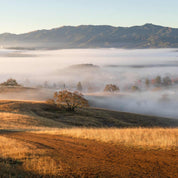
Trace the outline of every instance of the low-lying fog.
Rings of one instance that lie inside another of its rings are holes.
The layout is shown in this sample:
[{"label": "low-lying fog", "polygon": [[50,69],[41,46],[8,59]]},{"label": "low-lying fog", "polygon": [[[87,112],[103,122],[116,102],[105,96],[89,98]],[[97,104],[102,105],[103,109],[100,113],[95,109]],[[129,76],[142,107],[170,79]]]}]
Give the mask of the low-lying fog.
[{"label": "low-lying fog", "polygon": [[[82,85],[83,91],[92,106],[100,107],[123,111],[149,114],[178,118],[178,53],[178,49],[139,49],[135,50],[115,49],[80,49],[41,51],[31,51],[10,50],[0,49],[0,82],[3,82],[9,78],[14,78],[21,84],[25,86],[32,87],[50,88],[54,90],[58,90],[65,87],[72,90],[76,90],[76,84],[80,81]],[[113,94],[103,93],[106,84],[114,84],[118,86],[121,91]],[[161,82],[159,85],[155,82],[157,76],[160,76]],[[166,77],[170,79],[171,83],[166,83]],[[78,64],[87,64],[85,65],[76,65]]]}]

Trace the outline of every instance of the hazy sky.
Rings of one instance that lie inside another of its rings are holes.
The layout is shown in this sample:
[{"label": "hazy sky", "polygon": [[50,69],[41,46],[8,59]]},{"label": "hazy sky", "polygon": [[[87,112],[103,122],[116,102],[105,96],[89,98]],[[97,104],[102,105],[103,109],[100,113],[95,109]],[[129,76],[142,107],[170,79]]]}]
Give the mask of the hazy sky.
[{"label": "hazy sky", "polygon": [[178,0],[112,0],[0,0],[0,33],[8,32],[15,33],[20,33],[27,32],[39,29],[48,29],[65,25],[73,25],[90,24],[99,25],[104,24],[118,26],[124,26],[141,25],[147,23],[152,23],[160,25],[169,26],[178,28]]}]

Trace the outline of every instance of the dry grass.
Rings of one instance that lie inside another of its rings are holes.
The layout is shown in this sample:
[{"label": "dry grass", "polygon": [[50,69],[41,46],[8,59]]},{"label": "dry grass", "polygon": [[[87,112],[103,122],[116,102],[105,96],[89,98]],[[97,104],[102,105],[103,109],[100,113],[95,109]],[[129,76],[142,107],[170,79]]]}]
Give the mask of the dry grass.
[{"label": "dry grass", "polygon": [[29,145],[25,145],[20,142],[13,139],[7,138],[3,136],[0,136],[0,157],[4,159],[6,159],[10,157],[11,158],[16,159],[20,159],[24,158],[26,153],[30,152],[30,148]]},{"label": "dry grass", "polygon": [[56,162],[58,161],[56,161],[49,156],[44,156],[44,155],[42,156],[37,156],[30,160],[25,162],[25,163],[24,167],[26,171],[31,171],[36,174],[43,175],[59,175],[62,170],[62,169],[61,165]]},{"label": "dry grass", "polygon": [[134,127],[170,127],[170,126],[174,127],[178,126],[178,121],[170,119],[148,116],[127,113],[110,111],[108,110],[96,109],[92,108],[82,109],[77,110],[75,113],[71,112],[66,112],[62,111],[58,108],[53,105],[48,104],[44,102],[36,101],[26,101],[4,100],[0,100],[0,129],[11,130],[27,130],[40,129],[43,127],[64,128],[75,127],[92,127],[96,128],[111,127],[123,128]]},{"label": "dry grass", "polygon": [[44,129],[47,127],[63,127],[63,124],[43,117],[33,116],[28,115],[24,114],[13,113],[7,112],[0,112],[0,129],[9,130],[35,130]]},{"label": "dry grass", "polygon": [[[72,156],[68,156],[70,152],[70,149],[73,154],[75,141],[71,145],[67,150],[65,145],[61,154],[61,145],[65,144],[67,139],[74,139],[68,137],[87,139],[89,140],[81,140],[83,146],[86,142],[91,142],[90,140],[101,142],[115,144],[110,146],[120,145],[150,149],[159,149],[173,151],[172,149],[178,149],[178,128],[171,129],[155,128],[150,129],[140,128],[131,129],[105,128],[70,128],[62,129],[63,127],[74,126],[98,127],[107,126],[114,123],[116,127],[137,126],[137,127],[144,122],[143,126],[149,126],[149,121],[151,124],[157,122],[155,118],[145,116],[101,110],[92,109],[82,110],[75,113],[64,113],[57,110],[51,106],[43,102],[21,101],[5,100],[0,102],[0,129],[9,130],[24,130],[39,133],[38,137],[34,137],[30,142],[25,136],[20,139],[14,136],[16,132],[13,132],[9,135],[8,131],[3,137],[3,131],[0,137],[0,177],[15,177],[19,176],[24,177],[47,176],[59,176],[69,168],[68,164]],[[54,135],[65,135],[63,142],[60,141],[60,137],[53,140]],[[158,124],[161,128],[162,121],[163,119],[158,118]],[[62,160],[61,158],[66,150],[66,159]],[[80,155],[80,149],[78,153],[78,144],[77,147],[77,154],[74,152],[74,157],[78,154]],[[17,132],[21,134],[33,134],[28,132]],[[169,123],[166,119],[164,127]],[[42,138],[40,133],[46,133]],[[51,136],[52,138],[47,139],[42,139]],[[55,148],[57,142],[58,141],[59,146]],[[96,149],[99,143],[96,142]],[[91,143],[88,143],[88,149]],[[44,145],[44,140],[47,142]],[[69,158],[68,162],[65,160]],[[81,160],[83,166],[83,160]],[[136,121],[139,122],[135,124]]]},{"label": "dry grass", "polygon": [[18,176],[23,172],[26,174],[28,173],[29,175],[33,174],[38,175],[59,175],[61,170],[62,170],[61,165],[60,165],[48,155],[47,154],[44,149],[40,149],[35,147],[37,146],[31,144],[22,142],[18,140],[13,139],[2,136],[0,136],[0,141],[1,139],[0,146],[0,176],[9,176],[13,175]]},{"label": "dry grass", "polygon": [[100,129],[77,128],[74,128],[70,129],[60,129],[44,131],[41,131],[41,133],[46,133],[51,134],[62,135],[79,138],[86,139],[94,140],[103,142],[117,144],[121,144],[126,146],[130,146],[153,149],[177,149],[178,147],[178,129],[176,128],[172,129],[154,128],[136,128],[130,129],[132,128],[124,129],[111,128],[105,129],[106,128]]},{"label": "dry grass", "polygon": [[131,147],[126,147],[122,145],[117,146],[113,144],[106,144],[99,142],[83,139],[78,139],[64,136],[44,134],[37,134],[26,132],[6,132],[5,134],[7,138],[1,136],[0,139],[3,140],[0,149],[1,156],[0,159],[0,177],[177,177],[177,163],[176,159],[177,155],[177,150],[152,150],[138,149]]}]

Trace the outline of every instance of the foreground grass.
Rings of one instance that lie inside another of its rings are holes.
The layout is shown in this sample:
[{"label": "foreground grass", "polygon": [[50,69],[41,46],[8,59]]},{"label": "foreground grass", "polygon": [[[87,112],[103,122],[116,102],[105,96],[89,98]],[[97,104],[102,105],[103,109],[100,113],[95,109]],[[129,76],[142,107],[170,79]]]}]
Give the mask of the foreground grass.
[{"label": "foreground grass", "polygon": [[[0,139],[0,177],[39,177],[46,176],[51,177],[68,175],[68,171],[74,175],[87,175],[89,171],[93,176],[93,170],[99,170],[99,172],[95,175],[100,175],[100,170],[103,169],[103,176],[118,160],[112,162],[116,155],[121,157],[120,152],[117,152],[118,145],[124,146],[123,150],[127,149],[134,150],[133,147],[147,149],[156,149],[156,154],[162,151],[166,156],[168,151],[175,157],[174,155],[178,147],[178,128],[166,128],[169,127],[174,127],[178,126],[177,120],[168,119],[164,118],[120,112],[115,112],[106,110],[90,108],[77,110],[75,113],[61,111],[57,108],[44,102],[36,101],[24,101],[2,100],[0,102],[0,128],[1,132]],[[109,156],[112,147],[116,152],[115,154],[107,164],[101,162],[100,160],[107,161],[106,149],[107,147]],[[76,171],[77,165],[73,164],[73,158],[75,163],[81,163],[79,172]],[[103,153],[94,164],[93,162],[101,151],[103,148]],[[130,169],[132,171],[138,161],[137,158]],[[85,162],[82,157],[85,152],[87,154]],[[92,165],[97,165],[101,163],[100,168],[94,167],[93,169]],[[12,131],[16,130],[22,132],[14,132],[8,133],[7,130]],[[161,128],[153,128],[156,127],[165,127],[165,129]],[[126,165],[128,164],[127,162],[130,158],[126,159]],[[116,164],[115,168],[121,167]],[[128,168],[126,167],[126,173],[124,175],[128,172]],[[80,156],[81,151],[83,151],[82,156]],[[142,154],[138,159],[142,159]],[[83,170],[85,171],[81,174],[79,173]],[[123,168],[119,169],[122,173]],[[140,149],[137,150],[139,155]],[[75,138],[79,138],[77,142]],[[133,151],[133,155],[135,156],[135,152]],[[119,171],[116,168],[116,173]],[[165,157],[161,155],[160,158]],[[172,157],[170,161],[172,164]],[[29,138],[25,138],[29,135]],[[126,157],[128,154],[126,151]],[[149,127],[150,129],[144,128]],[[74,150],[74,145],[76,146]]]},{"label": "foreground grass", "polygon": [[36,148],[36,146],[32,144],[22,142],[18,140],[9,138],[2,136],[0,136],[0,141],[1,139],[0,146],[0,177],[14,177],[12,176],[19,177],[27,176],[48,175],[59,175],[61,168],[60,164],[59,164],[53,159],[42,149]]},{"label": "foreground grass", "polygon": [[[130,147],[125,146],[125,142],[121,144],[121,140],[117,141],[111,134],[118,136],[119,129],[114,130],[100,129],[82,129],[89,135],[84,137],[90,139],[81,139],[80,133],[77,139],[72,129],[66,129],[63,136],[59,131],[44,131],[40,133],[22,132],[9,132],[5,131],[0,137],[0,177],[124,177],[177,177],[177,148],[174,138],[175,134],[177,135],[176,129],[174,129],[175,133],[168,131],[171,129],[165,129],[163,132],[161,128],[157,130],[159,134],[153,136],[156,136],[162,133],[165,139],[171,139],[172,141],[165,145],[157,146],[155,141],[150,147],[143,146],[147,149],[142,149],[133,146],[136,143],[130,143]],[[145,134],[139,134],[145,130],[147,134],[151,133],[146,130],[155,132],[155,130],[144,129],[133,129],[140,132],[138,134],[133,132],[129,133],[126,128],[120,130],[127,133],[123,138],[128,138],[129,134],[132,134],[134,139],[136,134],[142,136]],[[90,134],[88,133],[91,131],[96,134],[97,132],[100,137],[97,142]],[[142,140],[141,145],[144,143],[146,137],[139,140]],[[72,137],[66,136],[69,131]],[[149,149],[147,148],[160,148],[158,149]],[[78,134],[80,132],[76,129],[75,130]],[[110,139],[106,138],[106,133]],[[169,132],[172,136],[168,136]]]},{"label": "foreground grass", "polygon": [[[138,161],[134,157],[135,153],[139,154],[150,154],[150,151],[155,151],[152,156],[155,154],[163,153],[162,156],[167,155],[169,159],[173,159],[176,154],[178,147],[178,128],[171,129],[155,128],[150,129],[142,128],[129,128],[125,129],[111,128],[99,128],[84,128],[58,129],[49,128],[40,131],[22,132],[5,132],[4,136],[0,136],[0,177],[50,177],[65,176],[69,174],[81,176],[89,173],[87,172],[80,172],[83,168],[76,170],[76,166],[70,160],[68,154],[71,153],[70,157],[73,156],[77,164],[84,164],[91,167],[90,160],[87,164],[86,159],[83,163],[82,156],[80,159],[81,152],[93,157],[92,162],[99,152],[97,152],[97,148],[106,144],[106,148],[102,148],[103,157],[106,153],[107,148],[107,154],[113,153],[110,151],[115,148],[116,150],[121,148],[121,152],[116,153],[113,155],[121,157],[123,153],[123,149],[127,151],[123,154],[128,154],[128,158],[135,162],[133,165]],[[109,170],[103,165],[100,165],[103,172],[104,171]],[[96,155],[91,155],[92,147],[94,151]],[[125,172],[121,177],[129,177]],[[155,158],[152,160],[156,166]],[[143,155],[137,158],[141,160]],[[149,160],[149,156],[148,157],[143,159]],[[133,151],[129,157],[131,149]],[[91,173],[89,167],[87,171]],[[111,165],[116,163],[113,162]],[[106,163],[109,165],[110,162]],[[161,161],[159,164],[162,165]],[[173,160],[175,165],[175,160]],[[97,142],[90,141],[92,140]],[[168,172],[166,172],[167,176]]]},{"label": "foreground grass", "polygon": [[177,149],[178,147],[178,128],[171,129],[159,128],[129,128],[125,129],[109,128],[108,129],[104,128],[99,129],[97,128],[73,128],[71,129],[61,129],[41,131],[37,132],[39,133],[44,133],[48,134],[61,135],[78,138],[94,140],[107,143],[120,144],[131,147],[137,147],[149,149]]}]

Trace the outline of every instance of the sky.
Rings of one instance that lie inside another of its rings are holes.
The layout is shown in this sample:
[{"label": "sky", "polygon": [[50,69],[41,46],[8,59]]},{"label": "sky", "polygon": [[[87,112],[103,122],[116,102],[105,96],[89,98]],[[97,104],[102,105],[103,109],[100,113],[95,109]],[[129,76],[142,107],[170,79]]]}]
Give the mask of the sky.
[{"label": "sky", "polygon": [[146,23],[150,23],[177,28],[178,28],[178,0],[112,0],[0,0],[0,33],[4,33],[6,32],[19,34],[20,33],[24,33],[36,30],[45,29],[57,28],[57,27],[69,25],[73,26],[84,25],[102,25],[123,26],[125,27],[137,25],[142,25]]}]

